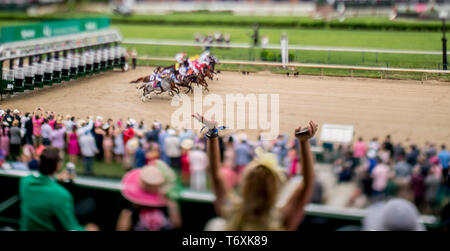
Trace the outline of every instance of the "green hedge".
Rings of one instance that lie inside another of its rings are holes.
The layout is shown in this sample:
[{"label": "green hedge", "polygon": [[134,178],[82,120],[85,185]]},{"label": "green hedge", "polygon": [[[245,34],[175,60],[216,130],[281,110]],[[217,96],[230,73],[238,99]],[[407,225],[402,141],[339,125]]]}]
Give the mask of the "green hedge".
[{"label": "green hedge", "polygon": [[[401,20],[391,21],[386,18],[350,18],[342,22],[335,20],[327,22],[322,20],[316,20],[304,17],[294,17],[290,16],[282,17],[252,16],[235,16],[229,13],[223,13],[215,14],[199,12],[200,13],[158,15],[133,15],[128,17],[117,15],[105,15],[111,18],[112,23],[117,24],[125,23],[140,24],[194,25],[239,26],[251,26],[257,23],[262,27],[287,28],[319,28],[342,29],[377,30],[416,31],[440,31],[443,25],[438,21],[422,21],[418,20],[412,21],[403,21]],[[52,19],[59,19],[90,17],[101,16],[98,14],[76,13],[59,13],[35,17],[29,16],[22,12],[0,12],[0,20],[36,21],[40,21]],[[447,28],[450,29],[450,24],[447,24]]]},{"label": "green hedge", "polygon": [[[280,62],[282,61],[280,52],[273,52],[266,50],[262,50],[260,56],[261,60],[263,61]],[[291,61],[291,62],[295,60],[295,56],[293,53],[289,53],[289,61]]]}]

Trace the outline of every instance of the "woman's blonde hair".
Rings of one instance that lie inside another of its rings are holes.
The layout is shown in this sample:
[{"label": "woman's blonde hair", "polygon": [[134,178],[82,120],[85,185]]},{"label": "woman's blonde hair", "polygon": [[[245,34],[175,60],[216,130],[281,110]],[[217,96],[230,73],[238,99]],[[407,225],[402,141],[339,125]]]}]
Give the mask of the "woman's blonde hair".
[{"label": "woman's blonde hair", "polygon": [[282,182],[284,180],[281,172],[277,166],[276,155],[269,153],[262,153],[262,151],[257,151],[257,158],[248,164],[242,175],[241,185],[240,189],[241,195],[241,200],[236,203],[227,228],[231,230],[275,230],[280,228],[279,222],[277,222],[273,215],[274,211],[273,209],[276,203]]},{"label": "woman's blonde hair", "polygon": [[19,121],[18,120],[14,120],[12,124],[12,126],[18,126],[19,125]]}]

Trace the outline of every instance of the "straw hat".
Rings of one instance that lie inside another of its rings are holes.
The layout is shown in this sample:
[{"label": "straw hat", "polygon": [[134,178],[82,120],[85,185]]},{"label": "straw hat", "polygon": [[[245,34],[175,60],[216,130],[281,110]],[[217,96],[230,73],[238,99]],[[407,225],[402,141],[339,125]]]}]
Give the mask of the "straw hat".
[{"label": "straw hat", "polygon": [[55,127],[60,128],[64,127],[63,126],[62,121],[58,120],[55,122]]},{"label": "straw hat", "polygon": [[182,149],[189,150],[193,147],[194,143],[192,139],[184,139],[181,143],[181,145],[180,143]]},{"label": "straw hat", "polygon": [[82,119],[77,121],[77,125],[78,127],[82,127],[86,122],[86,121]]}]

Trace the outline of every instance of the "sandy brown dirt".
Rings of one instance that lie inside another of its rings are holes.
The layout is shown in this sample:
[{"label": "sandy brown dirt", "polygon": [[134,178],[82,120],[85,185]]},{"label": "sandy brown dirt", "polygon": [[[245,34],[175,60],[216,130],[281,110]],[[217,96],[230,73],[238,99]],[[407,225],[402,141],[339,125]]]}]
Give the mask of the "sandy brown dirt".
[{"label": "sandy brown dirt", "polygon": [[[356,136],[362,135],[367,140],[375,135],[383,139],[386,134],[391,134],[394,141],[404,140],[421,144],[428,140],[438,143],[450,143],[450,84],[437,82],[401,81],[366,79],[332,78],[305,76],[297,78],[267,73],[257,73],[246,76],[238,73],[226,72],[219,75],[219,80],[209,81],[210,92],[223,96],[228,93],[278,93],[280,97],[280,131],[292,133],[294,127],[311,119],[321,124],[325,123],[355,125]],[[154,98],[146,102],[141,102],[134,85],[127,83],[131,80],[149,73],[152,69],[143,67],[125,73],[119,72],[112,72],[71,82],[63,85],[20,95],[1,101],[1,109],[16,108],[22,111],[33,111],[37,106],[63,114],[69,113],[77,116],[100,115],[106,118],[110,117],[114,119],[132,117],[137,120],[144,119],[148,124],[156,119],[168,124],[172,112],[177,108],[170,106],[170,100],[168,96]]]}]

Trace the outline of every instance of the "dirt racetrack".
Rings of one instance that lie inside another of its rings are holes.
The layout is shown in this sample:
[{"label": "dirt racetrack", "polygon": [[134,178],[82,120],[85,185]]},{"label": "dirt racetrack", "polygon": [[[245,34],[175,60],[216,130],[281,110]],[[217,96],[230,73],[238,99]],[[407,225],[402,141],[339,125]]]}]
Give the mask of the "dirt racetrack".
[{"label": "dirt racetrack", "polygon": [[[325,123],[355,125],[356,136],[362,136],[367,140],[376,135],[382,139],[387,134],[391,134],[394,141],[406,141],[422,144],[428,140],[438,143],[450,143],[450,84],[441,82],[398,81],[392,80],[361,79],[303,76],[297,78],[263,72],[244,75],[234,72],[226,72],[219,75],[219,80],[209,81],[210,92],[224,97],[229,93],[269,93],[278,93],[280,98],[280,131],[291,134],[294,127],[311,119],[321,124]],[[149,123],[156,119],[166,123],[170,122],[171,113],[177,107],[171,107],[169,96],[154,98],[146,102],[141,102],[134,85],[127,83],[136,78],[150,73],[152,68],[143,67],[127,72],[112,72],[93,77],[82,79],[65,84],[4,99],[0,104],[1,109],[16,108],[22,111],[31,111],[38,107],[64,114],[71,114],[77,116],[98,115],[114,119],[131,117],[138,121],[142,119]],[[257,132],[249,132],[252,136]]]}]

